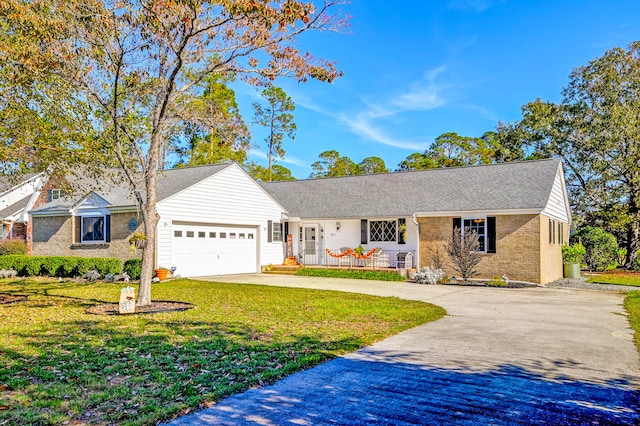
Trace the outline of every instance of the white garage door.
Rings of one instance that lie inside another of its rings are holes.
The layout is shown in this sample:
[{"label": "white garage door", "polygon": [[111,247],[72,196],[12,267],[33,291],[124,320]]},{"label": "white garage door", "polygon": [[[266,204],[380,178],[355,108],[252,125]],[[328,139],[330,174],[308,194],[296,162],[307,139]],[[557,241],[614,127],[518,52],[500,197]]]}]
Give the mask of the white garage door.
[{"label": "white garage door", "polygon": [[257,273],[257,228],[233,226],[217,226],[174,224],[172,228],[171,258],[173,266],[177,267],[175,273],[185,277],[247,273]]}]

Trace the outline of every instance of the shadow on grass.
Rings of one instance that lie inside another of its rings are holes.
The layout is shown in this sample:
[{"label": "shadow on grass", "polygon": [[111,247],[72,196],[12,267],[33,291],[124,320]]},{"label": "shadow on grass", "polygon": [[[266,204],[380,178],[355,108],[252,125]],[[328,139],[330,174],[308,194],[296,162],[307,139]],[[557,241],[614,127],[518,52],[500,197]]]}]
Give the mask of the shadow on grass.
[{"label": "shadow on grass", "polygon": [[[231,397],[210,408],[173,420],[170,425],[242,425],[275,424],[352,425],[372,424],[407,425],[423,424],[564,425],[640,425],[638,410],[640,399],[638,390],[621,382],[614,384],[601,384],[567,380],[551,380],[518,365],[500,365],[486,371],[451,368],[436,368],[401,362],[384,362],[365,359],[339,358],[315,368],[287,378],[274,385]],[[389,356],[383,353],[374,356]]]},{"label": "shadow on grass", "polygon": [[158,321],[148,318],[135,318],[111,322],[94,320],[53,322],[25,331],[17,331],[14,335],[36,350],[47,349],[40,356],[17,352],[10,347],[0,347],[0,364],[7,367],[0,370],[0,383],[4,388],[0,398],[0,424],[57,424],[68,420],[89,423],[108,423],[153,424],[159,420],[170,418],[186,409],[193,409],[208,401],[214,401],[256,386],[266,385],[296,371],[310,367],[332,358],[332,350],[351,351],[363,345],[359,340],[323,341],[319,336],[273,336],[248,327],[245,323],[219,323],[200,321]]}]

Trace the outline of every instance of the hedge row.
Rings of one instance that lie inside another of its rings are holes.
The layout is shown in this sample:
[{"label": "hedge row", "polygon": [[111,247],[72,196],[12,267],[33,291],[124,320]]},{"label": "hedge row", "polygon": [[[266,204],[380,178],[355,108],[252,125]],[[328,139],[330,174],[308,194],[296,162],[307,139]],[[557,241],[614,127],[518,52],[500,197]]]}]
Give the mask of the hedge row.
[{"label": "hedge row", "polygon": [[391,281],[406,281],[406,278],[394,272],[367,270],[351,270],[324,268],[301,268],[296,275],[303,276],[328,277],[337,278],[344,278],[370,280]]},{"label": "hedge row", "polygon": [[112,258],[90,258],[78,257],[44,256],[6,255],[0,257],[0,270],[14,269],[21,276],[34,276],[71,277],[83,276],[90,270],[95,269],[103,276],[107,274],[120,274],[123,270],[122,260]]}]

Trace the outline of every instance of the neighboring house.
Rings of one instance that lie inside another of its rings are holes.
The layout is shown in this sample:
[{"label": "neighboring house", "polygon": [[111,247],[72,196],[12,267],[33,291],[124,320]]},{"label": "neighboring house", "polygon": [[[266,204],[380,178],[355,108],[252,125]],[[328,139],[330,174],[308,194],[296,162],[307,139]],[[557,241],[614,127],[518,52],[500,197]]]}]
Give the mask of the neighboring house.
[{"label": "neighboring house", "polygon": [[[283,262],[283,245],[267,231],[273,231],[271,223],[279,223],[286,211],[237,164],[225,164],[160,171],[157,186],[157,211],[160,217],[157,232],[156,266],[176,267],[176,275],[189,276],[259,272],[261,265]],[[139,249],[132,249],[128,240],[134,231],[141,231],[141,216],[127,184],[121,179],[102,178],[101,184],[93,183],[86,190],[52,199],[30,212],[33,224],[33,255],[68,255],[98,257],[114,257],[125,259],[142,256]]]},{"label": "neighboring house", "polygon": [[5,239],[25,239],[28,243],[30,239],[29,218],[28,212],[36,203],[41,190],[46,180],[43,173],[33,173],[20,176],[0,176],[0,240]]},{"label": "neighboring house", "polygon": [[[433,169],[429,170],[322,179],[262,183],[263,187],[289,211],[283,222],[284,234],[292,234],[293,253],[305,264],[335,264],[341,248],[362,246],[367,253],[373,248],[381,248],[385,258],[377,260],[381,266],[422,267],[432,265],[439,256],[444,262],[448,275],[457,275],[443,251],[455,227],[475,230],[479,236],[483,258],[477,268],[481,277],[487,278],[506,274],[510,279],[546,283],[562,277],[561,245],[567,243],[571,215],[561,162],[556,159],[470,167]],[[409,266],[405,261],[407,253],[411,253]]]}]

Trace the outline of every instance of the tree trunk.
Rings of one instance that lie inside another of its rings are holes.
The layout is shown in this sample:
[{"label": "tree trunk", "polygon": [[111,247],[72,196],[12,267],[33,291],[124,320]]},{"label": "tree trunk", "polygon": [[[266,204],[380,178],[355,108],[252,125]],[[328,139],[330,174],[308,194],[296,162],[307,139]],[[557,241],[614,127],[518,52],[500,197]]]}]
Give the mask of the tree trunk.
[{"label": "tree trunk", "polygon": [[146,245],[143,251],[140,284],[137,301],[137,306],[145,306],[151,304],[151,279],[152,281],[155,265],[156,242],[157,232],[157,226],[159,219],[156,209],[156,183],[157,171],[154,167],[148,171],[145,177],[146,201],[141,207],[141,211],[144,219],[144,223],[145,233],[147,237]]},{"label": "tree trunk", "polygon": [[640,247],[640,215],[637,211],[633,215],[633,219],[630,224],[629,229],[627,245],[627,263],[625,266],[629,269],[633,269],[635,265],[637,265]]}]

